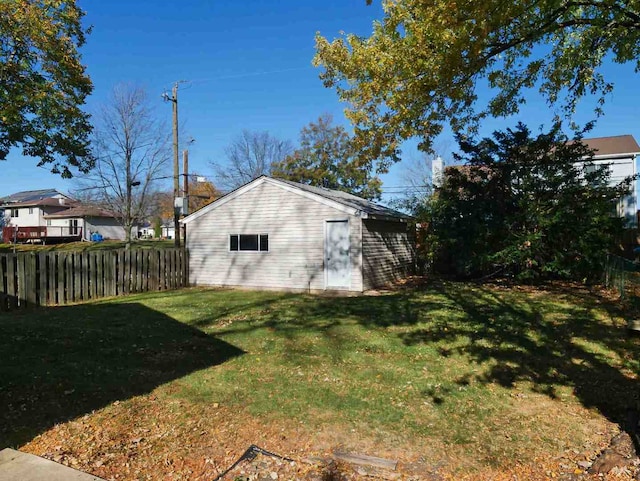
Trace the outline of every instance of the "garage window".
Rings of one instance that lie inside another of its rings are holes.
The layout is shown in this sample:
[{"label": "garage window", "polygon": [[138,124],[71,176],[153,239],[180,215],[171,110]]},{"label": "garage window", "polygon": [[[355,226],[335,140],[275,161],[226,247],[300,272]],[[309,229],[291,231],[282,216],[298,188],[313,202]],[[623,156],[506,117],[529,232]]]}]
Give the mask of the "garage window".
[{"label": "garage window", "polygon": [[231,234],[229,245],[230,251],[256,251],[269,252],[269,247],[268,234]]}]

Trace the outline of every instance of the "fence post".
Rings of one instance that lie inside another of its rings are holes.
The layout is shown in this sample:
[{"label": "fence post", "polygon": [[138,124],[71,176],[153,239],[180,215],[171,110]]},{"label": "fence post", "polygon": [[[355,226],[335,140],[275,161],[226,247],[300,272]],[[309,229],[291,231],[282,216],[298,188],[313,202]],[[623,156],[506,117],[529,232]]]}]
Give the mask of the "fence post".
[{"label": "fence post", "polygon": [[79,302],[82,298],[82,266],[81,262],[82,252],[73,252],[73,264],[74,290],[73,298],[74,302]]},{"label": "fence post", "polygon": [[183,261],[182,252],[182,248],[176,249],[176,288],[183,287],[183,268],[182,259]]},{"label": "fence post", "polygon": [[116,291],[116,295],[120,295],[123,294],[126,280],[124,267],[125,263],[125,249],[119,249],[117,256],[117,279],[118,279]]},{"label": "fence post", "polygon": [[43,306],[47,304],[47,280],[48,276],[47,263],[47,257],[46,253],[40,252],[38,255],[38,282],[39,286],[38,299],[38,305]]},{"label": "fence post", "polygon": [[177,261],[177,254],[179,249],[178,249],[173,248],[171,252],[171,288],[173,289],[177,288],[177,278],[178,274]]},{"label": "fence post", "polygon": [[164,290],[167,288],[166,271],[166,257],[167,249],[163,249],[159,251],[160,253],[160,290]]},{"label": "fence post", "polygon": [[10,310],[18,308],[17,284],[16,281],[16,271],[17,255],[14,254],[7,257],[7,291],[9,308]]},{"label": "fence post", "polygon": [[36,306],[38,297],[37,294],[38,289],[37,276],[37,265],[36,267],[37,257],[36,253],[29,253],[25,258],[25,276],[26,276],[24,284],[26,289],[25,296],[27,300],[27,305],[30,307]]},{"label": "fence post", "polygon": [[184,267],[185,270],[184,275],[184,284],[185,288],[190,286],[189,279],[189,252],[187,248],[185,246],[184,253],[184,260],[185,258]]},{"label": "fence post", "polygon": [[107,257],[105,261],[109,264],[109,296],[115,296],[117,279],[117,252],[111,251],[107,251]]},{"label": "fence post", "polygon": [[157,251],[154,247],[148,250],[149,260],[149,291],[156,291],[158,284],[158,275],[159,277],[157,258]]},{"label": "fence post", "polygon": [[8,256],[4,255],[0,255],[0,312],[8,310],[8,298],[6,286],[6,280],[7,268],[6,268]]},{"label": "fence post", "polygon": [[26,305],[25,285],[25,264],[24,266],[25,254],[17,254],[16,256],[17,270],[17,294],[18,306],[22,308]]}]

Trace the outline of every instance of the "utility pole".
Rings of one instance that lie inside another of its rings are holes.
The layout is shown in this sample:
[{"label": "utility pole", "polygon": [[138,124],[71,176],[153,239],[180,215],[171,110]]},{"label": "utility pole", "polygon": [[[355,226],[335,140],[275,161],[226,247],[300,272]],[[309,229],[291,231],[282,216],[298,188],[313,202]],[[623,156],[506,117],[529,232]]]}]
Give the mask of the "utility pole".
[{"label": "utility pole", "polygon": [[[180,196],[180,184],[179,180],[180,176],[179,167],[179,147],[178,130],[179,126],[178,121],[178,88],[180,83],[185,83],[184,79],[176,82],[173,87],[171,96],[166,92],[162,94],[162,98],[166,101],[171,101],[173,109],[173,132],[174,176],[174,220],[175,242],[175,247],[180,247],[180,215],[182,208],[179,206],[177,201]],[[187,171],[187,165],[185,162],[185,176]],[[185,197],[189,193],[185,192]],[[184,198],[182,204],[184,206]]]},{"label": "utility pole", "polygon": [[173,103],[173,140],[174,162],[174,220],[175,242],[175,247],[180,247],[180,235],[179,210],[176,205],[176,201],[179,196],[179,161],[178,126],[178,81],[173,85],[171,102]]},{"label": "utility pole", "polygon": [[[188,171],[189,173],[188,166],[188,151],[186,148],[183,152],[183,173],[184,177],[183,188],[183,194],[187,211],[183,213],[187,216],[190,212],[189,205],[189,180]],[[186,246],[186,226],[185,224],[184,236],[183,237]]]},{"label": "utility pole", "polygon": [[[183,194],[185,198],[189,198],[189,193],[188,170],[188,161],[189,153],[186,148],[183,152],[183,174],[184,178],[183,185]],[[185,213],[189,215],[189,212]]]}]

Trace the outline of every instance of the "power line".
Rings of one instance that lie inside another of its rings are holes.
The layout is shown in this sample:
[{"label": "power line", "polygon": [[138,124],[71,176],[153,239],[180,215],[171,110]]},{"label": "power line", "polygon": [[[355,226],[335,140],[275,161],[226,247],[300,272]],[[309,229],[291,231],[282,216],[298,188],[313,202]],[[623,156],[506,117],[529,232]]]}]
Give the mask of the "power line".
[{"label": "power line", "polygon": [[295,68],[290,68],[267,71],[260,71],[241,74],[230,75],[213,77],[200,79],[196,79],[188,82],[188,83],[193,84],[197,84],[210,82],[220,80],[236,79],[241,78],[251,77],[265,75],[269,75],[297,71],[310,70],[312,67],[297,67]]}]

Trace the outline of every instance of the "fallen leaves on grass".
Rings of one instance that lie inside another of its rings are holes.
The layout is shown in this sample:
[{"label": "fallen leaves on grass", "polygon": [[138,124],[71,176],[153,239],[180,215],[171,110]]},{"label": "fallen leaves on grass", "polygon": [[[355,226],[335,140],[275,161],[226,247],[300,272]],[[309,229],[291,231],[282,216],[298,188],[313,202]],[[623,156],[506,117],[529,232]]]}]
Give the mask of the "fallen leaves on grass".
[{"label": "fallen leaves on grass", "polygon": [[[347,429],[328,438],[319,433],[315,437],[304,425],[270,422],[264,423],[246,413],[230,410],[224,406],[205,405],[159,398],[151,394],[112,404],[104,409],[56,426],[35,438],[20,449],[110,480],[213,480],[233,464],[252,443],[271,451],[292,458],[294,462],[262,456],[240,464],[222,479],[258,481],[302,479],[315,480],[395,479],[440,481],[451,480],[481,481],[548,480],[577,481],[596,479],[623,481],[633,479],[635,467],[613,472],[604,477],[592,477],[585,472],[589,464],[605,446],[604,440],[611,438],[610,433],[602,433],[600,445],[589,446],[583,451],[572,449],[555,458],[536,458],[533,463],[508,465],[467,472],[459,467],[465,464],[452,453],[446,464],[448,453],[442,453],[438,460],[420,454],[420,447],[391,451],[394,446],[370,446],[367,454],[392,457],[400,459],[397,471],[377,471],[330,461],[330,453],[340,439],[341,447],[357,444],[359,434]],[[308,462],[315,457],[328,462]]]}]

